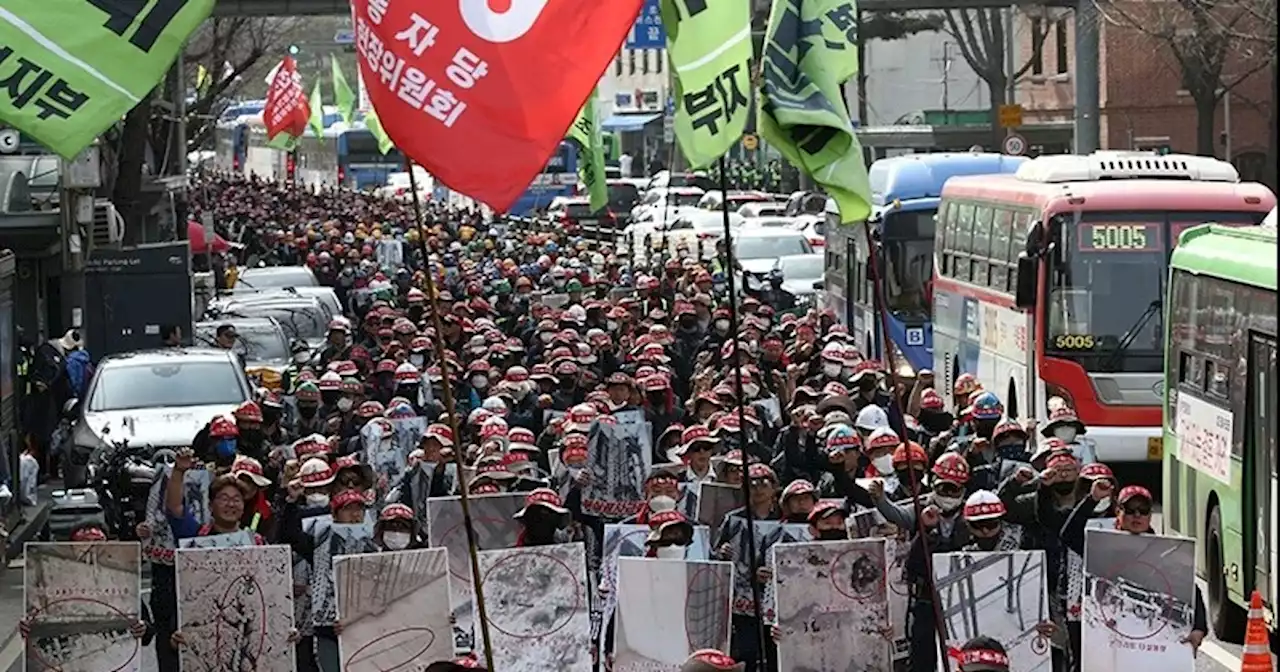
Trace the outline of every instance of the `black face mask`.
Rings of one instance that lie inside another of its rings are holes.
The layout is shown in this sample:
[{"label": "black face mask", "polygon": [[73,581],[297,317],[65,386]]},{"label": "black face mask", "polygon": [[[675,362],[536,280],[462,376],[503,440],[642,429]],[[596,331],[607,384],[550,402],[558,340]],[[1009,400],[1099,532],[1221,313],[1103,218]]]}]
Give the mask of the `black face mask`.
[{"label": "black face mask", "polygon": [[996,535],[989,537],[973,537],[974,540],[978,548],[983,551],[994,551],[1000,542],[1000,535]]},{"label": "black face mask", "polygon": [[327,407],[333,407],[341,397],[342,393],[336,390],[327,390],[321,392],[321,402]]},{"label": "black face mask", "polygon": [[1061,495],[1068,495],[1075,491],[1075,483],[1071,482],[1058,482],[1052,484],[1050,487],[1054,493]]},{"label": "black face mask", "polygon": [[377,375],[377,383],[379,387],[386,388],[391,387],[394,383],[394,373],[382,373]]},{"label": "black face mask", "polygon": [[999,420],[995,419],[988,420],[984,419],[974,420],[973,427],[976,435],[983,438],[990,439]]},{"label": "black face mask", "polygon": [[559,524],[559,516],[551,512],[542,510],[542,507],[531,507],[521,519],[528,533],[539,539],[548,539],[553,535]]},{"label": "black face mask", "polygon": [[859,391],[865,394],[874,391],[877,385],[877,381],[873,376],[867,375],[860,379],[858,385]]},{"label": "black face mask", "polygon": [[300,416],[304,418],[309,419],[315,416],[319,410],[318,406],[308,404],[304,405],[300,404],[297,408]]},{"label": "black face mask", "polygon": [[282,414],[281,410],[264,406],[262,411],[263,415],[263,424],[267,426],[273,425],[280,420]]},{"label": "black face mask", "polygon": [[691,330],[697,327],[697,320],[696,316],[684,316],[680,319],[679,324],[680,328],[686,330]]},{"label": "black face mask", "polygon": [[818,540],[823,541],[846,540],[848,539],[848,532],[844,529],[825,529],[819,531]]},{"label": "black face mask", "polygon": [[652,392],[648,394],[648,398],[651,404],[656,405],[662,405],[666,403],[667,395],[663,392]]},{"label": "black face mask", "polygon": [[951,414],[945,412],[929,410],[922,410],[918,419],[923,428],[931,434],[936,435],[951,428],[953,420]]},{"label": "black face mask", "polygon": [[248,444],[260,444],[264,437],[264,432],[260,429],[241,429],[239,432],[239,439],[241,443]]},{"label": "black face mask", "polygon": [[416,323],[422,320],[425,314],[425,308],[418,306],[411,306],[407,312],[409,318]]},{"label": "black face mask", "polygon": [[419,385],[398,385],[395,391],[396,396],[403,397],[416,404],[419,389]]}]

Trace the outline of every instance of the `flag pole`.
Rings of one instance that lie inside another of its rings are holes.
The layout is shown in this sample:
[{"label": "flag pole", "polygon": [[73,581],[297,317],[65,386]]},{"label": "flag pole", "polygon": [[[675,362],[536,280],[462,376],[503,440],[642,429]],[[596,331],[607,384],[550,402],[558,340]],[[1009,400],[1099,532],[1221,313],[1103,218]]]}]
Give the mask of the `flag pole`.
[{"label": "flag pole", "polygon": [[483,646],[484,657],[487,669],[495,671],[490,634],[477,552],[478,543],[471,513],[467,479],[462,454],[460,430],[443,338],[443,325],[440,313],[437,289],[431,266],[429,249],[413,162],[406,154],[406,165],[408,170],[420,250],[423,258],[424,288],[431,306],[431,319],[436,336],[432,339],[443,383],[442,388],[446,414],[454,439],[454,460],[457,468],[460,500],[467,539],[473,591]]},{"label": "flag pole", "polygon": [[[943,615],[934,578],[933,561],[927,532],[921,516],[922,509],[919,493],[920,486],[911,452],[907,450],[913,511],[917,529],[923,550],[927,589],[932,603],[935,622],[935,633],[943,672],[951,672],[951,666],[946,643]],[[876,251],[876,242],[872,239],[871,228],[874,224],[869,217],[863,227],[869,252],[868,266],[877,318],[880,323],[881,342],[888,338],[889,331],[883,279],[878,262],[879,256]],[[889,404],[891,408],[898,412],[890,415],[899,421],[893,428],[904,445],[909,444],[898,389],[899,384],[893,348],[886,343],[882,348],[889,385]],[[920,465],[927,469],[926,463]]]},{"label": "flag pole", "polygon": [[[734,272],[735,262],[730,219],[725,159],[723,155],[718,159],[720,189],[722,197],[721,206],[726,254],[726,269],[730,314],[730,332],[733,346],[735,393],[740,436],[745,436],[746,419],[741,358],[743,354],[738,348],[739,318]],[[769,634],[764,622],[762,604],[762,588],[757,579],[760,559],[757,555],[755,532],[755,516],[750,499],[750,461],[745,439],[741,447],[743,463],[743,476],[741,485],[747,529],[747,544],[749,579],[752,590],[753,607],[759,641],[757,668],[763,670],[770,669],[767,647]]]}]

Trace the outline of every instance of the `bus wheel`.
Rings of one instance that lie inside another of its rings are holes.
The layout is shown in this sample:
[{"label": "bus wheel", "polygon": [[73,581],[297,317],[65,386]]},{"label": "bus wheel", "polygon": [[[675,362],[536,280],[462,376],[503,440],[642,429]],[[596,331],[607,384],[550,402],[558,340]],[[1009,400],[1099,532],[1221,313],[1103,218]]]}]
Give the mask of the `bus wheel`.
[{"label": "bus wheel", "polygon": [[1222,546],[1222,531],[1220,510],[1215,504],[1210,513],[1207,525],[1207,540],[1206,557],[1208,572],[1207,581],[1208,587],[1207,606],[1210,625],[1215,636],[1222,641],[1234,643],[1242,643],[1246,624],[1246,615],[1242,608],[1230,601],[1225,576]]}]

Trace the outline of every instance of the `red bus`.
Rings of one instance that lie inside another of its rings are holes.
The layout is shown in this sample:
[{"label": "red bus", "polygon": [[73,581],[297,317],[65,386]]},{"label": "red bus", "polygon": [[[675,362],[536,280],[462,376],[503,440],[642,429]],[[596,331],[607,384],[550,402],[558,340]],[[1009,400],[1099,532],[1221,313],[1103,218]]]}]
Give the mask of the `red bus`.
[{"label": "red bus", "polygon": [[1164,298],[1169,256],[1181,229],[1206,222],[1240,225],[1259,225],[1277,201],[1263,184],[1241,183],[1232,165],[1209,157],[1100,152],[1090,155],[1043,156],[1024,163],[1014,174],[951,178],[944,187],[936,225],[933,360],[937,377],[949,387],[961,371],[975,374],[984,387],[1002,397],[1010,416],[1047,418],[1049,400],[1056,396],[1070,405],[1085,424],[1099,460],[1110,462],[1158,461],[1163,457],[1162,436]]}]

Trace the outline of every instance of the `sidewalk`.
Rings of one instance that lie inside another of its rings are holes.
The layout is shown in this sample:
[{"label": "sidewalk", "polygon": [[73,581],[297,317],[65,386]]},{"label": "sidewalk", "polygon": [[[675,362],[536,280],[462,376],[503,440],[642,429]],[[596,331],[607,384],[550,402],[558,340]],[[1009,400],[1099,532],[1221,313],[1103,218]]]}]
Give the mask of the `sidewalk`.
[{"label": "sidewalk", "polygon": [[21,517],[12,529],[8,530],[8,536],[4,541],[5,548],[4,563],[22,555],[24,544],[37,536],[48,519],[52,504],[52,491],[62,488],[60,484],[46,484],[39,487],[37,491],[37,502],[35,506],[23,507]]}]

